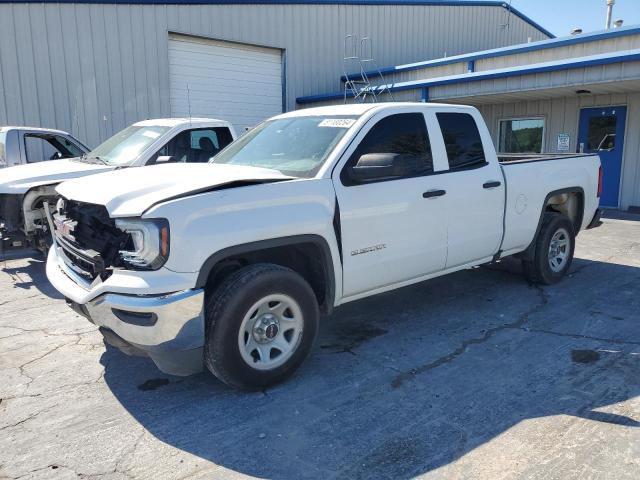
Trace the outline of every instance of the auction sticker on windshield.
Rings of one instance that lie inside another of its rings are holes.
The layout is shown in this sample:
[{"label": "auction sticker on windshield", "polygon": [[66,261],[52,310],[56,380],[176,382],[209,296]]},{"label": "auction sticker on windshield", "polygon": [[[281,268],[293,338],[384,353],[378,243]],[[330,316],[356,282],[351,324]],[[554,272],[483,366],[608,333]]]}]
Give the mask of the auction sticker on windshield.
[{"label": "auction sticker on windshield", "polygon": [[160,135],[161,134],[153,131],[145,131],[141,134],[143,135],[154,139],[159,137]]},{"label": "auction sticker on windshield", "polygon": [[346,128],[349,128],[355,123],[356,119],[325,119],[318,124],[319,127]]}]

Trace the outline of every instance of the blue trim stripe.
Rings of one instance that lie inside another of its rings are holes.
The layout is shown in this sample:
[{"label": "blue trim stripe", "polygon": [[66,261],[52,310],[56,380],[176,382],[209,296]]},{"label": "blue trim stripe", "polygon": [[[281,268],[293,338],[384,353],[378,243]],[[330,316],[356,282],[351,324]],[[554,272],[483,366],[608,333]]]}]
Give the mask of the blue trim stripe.
[{"label": "blue trim stripe", "polygon": [[[247,5],[280,4],[339,5],[407,5],[430,6],[488,6],[505,8],[535,28],[551,38],[556,38],[553,34],[536,22],[516,9],[507,5],[504,1],[486,0],[175,0],[171,1],[153,0],[83,0],[79,1],[67,0],[56,0],[56,3],[128,4],[176,4],[187,5],[192,4],[197,5],[208,4],[237,5]],[[43,3],[43,0],[0,0],[0,3]]]},{"label": "blue trim stripe", "polygon": [[[466,83],[499,78],[507,78],[517,76],[560,71],[634,61],[640,61],[640,49],[628,51],[624,53],[617,52],[610,54],[596,55],[587,57],[583,57],[572,60],[561,60],[534,65],[528,65],[509,68],[436,78],[429,80],[419,80],[373,87],[379,90],[388,88],[392,91],[401,91],[455,84]],[[344,92],[330,94],[306,96],[297,98],[297,104],[303,104],[344,98]]]},{"label": "blue trim stripe", "polygon": [[[598,31],[566,37],[556,38],[529,43],[516,45],[466,54],[402,65],[381,68],[380,71],[383,75],[425,68],[435,67],[445,65],[457,63],[474,61],[486,58],[492,58],[528,52],[561,47],[590,42],[622,37],[632,35],[640,34],[640,26],[629,26],[614,29]],[[369,71],[367,75],[378,75],[378,71]],[[359,74],[348,75],[351,79],[359,78]],[[346,77],[342,76],[341,79],[346,81]]]}]

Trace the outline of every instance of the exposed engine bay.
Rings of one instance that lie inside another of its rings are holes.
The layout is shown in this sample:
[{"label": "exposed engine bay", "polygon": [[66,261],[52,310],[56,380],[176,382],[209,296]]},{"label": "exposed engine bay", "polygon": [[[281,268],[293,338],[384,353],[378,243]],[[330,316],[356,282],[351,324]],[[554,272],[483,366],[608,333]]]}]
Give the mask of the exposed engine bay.
[{"label": "exposed engine bay", "polygon": [[130,235],[116,227],[114,220],[110,218],[105,206],[61,199],[57,204],[53,217],[56,241],[61,250],[66,264],[86,280],[91,282],[98,277],[104,280],[111,274],[112,268],[122,266],[120,251],[131,247],[131,239]]},{"label": "exposed engine bay", "polygon": [[12,250],[27,248],[37,249],[45,253],[51,244],[51,234],[44,209],[44,203],[54,204],[59,196],[55,190],[55,185],[46,185],[33,188],[24,194],[0,194],[0,253]]}]

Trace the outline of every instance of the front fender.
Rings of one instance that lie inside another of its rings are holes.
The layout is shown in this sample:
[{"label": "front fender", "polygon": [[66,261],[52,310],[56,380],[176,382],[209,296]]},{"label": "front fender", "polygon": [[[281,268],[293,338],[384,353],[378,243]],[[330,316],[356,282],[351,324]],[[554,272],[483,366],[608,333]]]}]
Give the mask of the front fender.
[{"label": "front fender", "polygon": [[334,227],[335,193],[331,179],[307,179],[246,186],[204,193],[185,198],[177,199],[155,206],[145,214],[144,218],[165,218],[169,220],[171,241],[170,249],[171,253],[165,267],[177,272],[200,272],[214,254],[230,248],[262,241],[311,235],[321,238],[328,247],[336,292],[342,292],[341,275],[334,273],[341,271],[339,248]]}]

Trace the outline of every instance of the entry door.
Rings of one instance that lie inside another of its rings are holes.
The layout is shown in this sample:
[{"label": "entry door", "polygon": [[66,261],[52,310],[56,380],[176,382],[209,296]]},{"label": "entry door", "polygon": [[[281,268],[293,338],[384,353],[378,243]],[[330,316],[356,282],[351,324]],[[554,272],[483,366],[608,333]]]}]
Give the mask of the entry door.
[{"label": "entry door", "polygon": [[611,207],[618,207],[621,173],[626,114],[626,107],[622,106],[617,107],[587,108],[581,110],[578,141],[578,150],[587,153],[599,153],[603,170],[603,189],[600,201],[600,206]]},{"label": "entry door", "polygon": [[[446,261],[446,213],[439,187],[440,175],[433,175],[433,161],[423,113],[400,113],[387,116],[379,120],[366,132],[361,132],[356,138],[351,149],[345,153],[349,159],[341,170],[336,169],[333,180],[339,203],[343,252],[343,295],[348,297],[417,278],[443,269]],[[353,180],[351,172],[354,166],[358,165],[363,155],[393,153],[414,158],[416,169],[400,176],[374,179],[366,182]]]},{"label": "entry door", "polygon": [[283,107],[282,50],[171,34],[169,41],[169,77],[171,115],[175,117],[206,117],[223,119],[232,123],[238,132],[242,132],[245,128],[254,126],[266,118],[282,113]]}]

